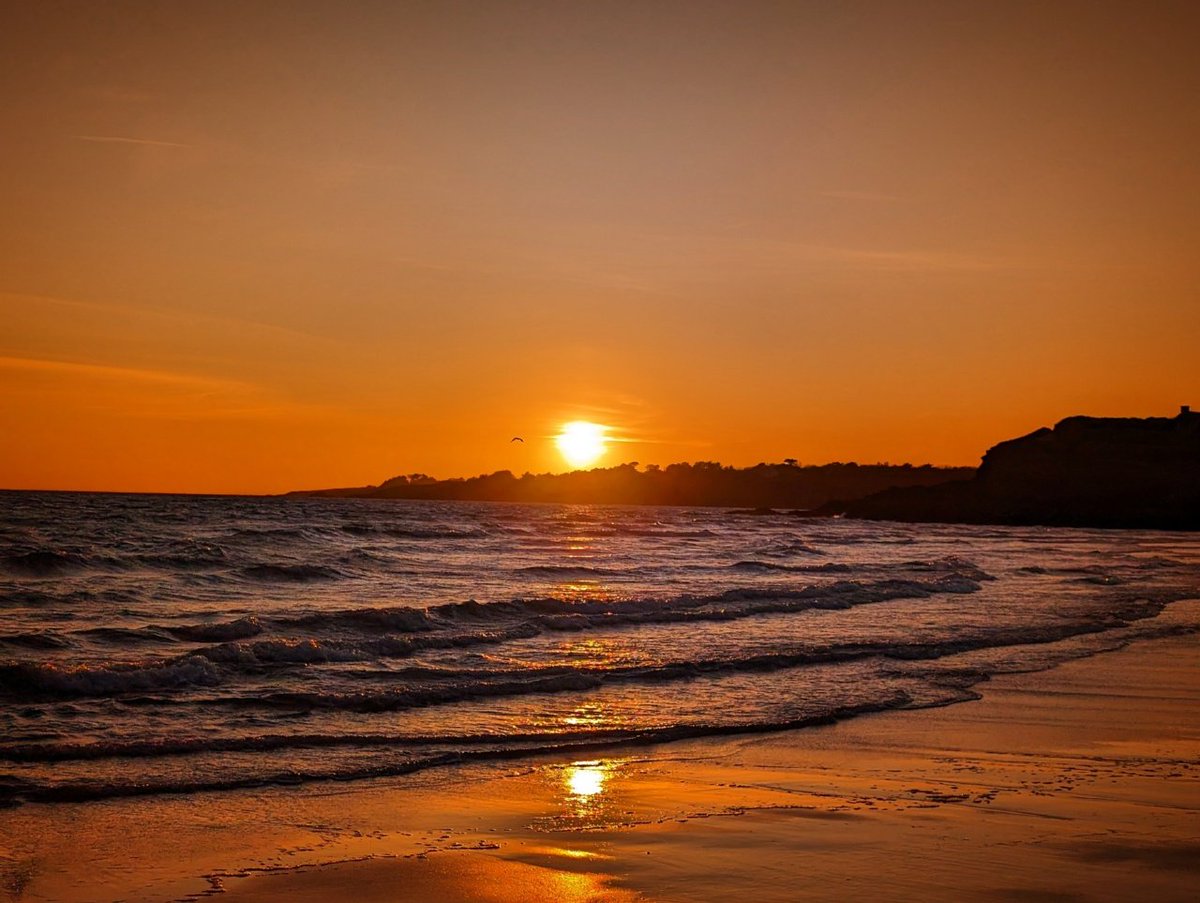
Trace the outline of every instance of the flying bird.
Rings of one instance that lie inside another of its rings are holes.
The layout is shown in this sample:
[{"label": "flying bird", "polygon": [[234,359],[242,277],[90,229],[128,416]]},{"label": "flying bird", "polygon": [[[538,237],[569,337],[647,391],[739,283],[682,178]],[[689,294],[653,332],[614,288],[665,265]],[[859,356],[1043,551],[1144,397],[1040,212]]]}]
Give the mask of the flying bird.
[{"label": "flying bird", "polygon": [[524,442],[523,438],[519,437],[514,437],[510,440],[510,444],[513,442],[519,442],[523,443]]}]

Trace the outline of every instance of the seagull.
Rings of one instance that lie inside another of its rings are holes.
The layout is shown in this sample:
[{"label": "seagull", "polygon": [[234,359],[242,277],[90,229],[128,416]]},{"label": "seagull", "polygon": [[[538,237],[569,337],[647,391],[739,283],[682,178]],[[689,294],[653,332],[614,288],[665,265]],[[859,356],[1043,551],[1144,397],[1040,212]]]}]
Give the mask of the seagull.
[{"label": "seagull", "polygon": [[523,438],[519,437],[514,437],[510,440],[510,444],[513,442],[519,442],[523,443],[524,442]]}]

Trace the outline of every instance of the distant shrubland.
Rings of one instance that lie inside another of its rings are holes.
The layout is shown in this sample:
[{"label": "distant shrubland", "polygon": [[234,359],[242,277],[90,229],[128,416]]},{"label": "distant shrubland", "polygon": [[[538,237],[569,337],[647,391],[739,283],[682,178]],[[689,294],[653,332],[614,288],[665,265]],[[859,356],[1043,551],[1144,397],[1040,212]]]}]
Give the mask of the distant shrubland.
[{"label": "distant shrubland", "polygon": [[495,501],[534,503],[600,503],[604,504],[814,508],[835,500],[852,500],[895,487],[925,486],[973,477],[975,468],[875,464],[835,463],[806,466],[790,461],[739,468],[708,462],[640,466],[636,463],[561,474],[515,474],[506,470],[474,477],[439,480],[420,473],[395,477],[375,486],[290,493],[299,496]]}]

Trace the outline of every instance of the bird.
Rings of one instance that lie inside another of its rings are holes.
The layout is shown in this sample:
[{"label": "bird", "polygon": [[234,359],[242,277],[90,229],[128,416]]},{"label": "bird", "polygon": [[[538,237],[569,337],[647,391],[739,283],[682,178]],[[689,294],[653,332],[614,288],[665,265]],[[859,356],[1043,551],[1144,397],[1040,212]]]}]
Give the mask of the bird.
[{"label": "bird", "polygon": [[510,444],[513,442],[519,442],[523,443],[524,442],[523,438],[519,437],[514,437],[510,440]]}]

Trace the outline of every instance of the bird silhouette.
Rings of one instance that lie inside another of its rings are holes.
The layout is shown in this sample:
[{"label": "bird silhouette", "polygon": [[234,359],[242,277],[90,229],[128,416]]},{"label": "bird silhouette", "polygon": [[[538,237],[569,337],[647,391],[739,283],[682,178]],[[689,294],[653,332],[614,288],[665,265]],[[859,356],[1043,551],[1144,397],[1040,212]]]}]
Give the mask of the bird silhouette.
[{"label": "bird silhouette", "polygon": [[519,437],[514,437],[510,440],[510,444],[513,442],[519,442],[523,443],[524,442],[523,438]]}]

